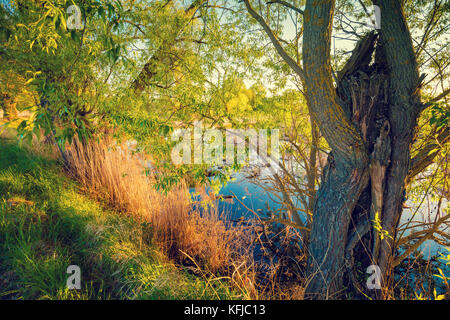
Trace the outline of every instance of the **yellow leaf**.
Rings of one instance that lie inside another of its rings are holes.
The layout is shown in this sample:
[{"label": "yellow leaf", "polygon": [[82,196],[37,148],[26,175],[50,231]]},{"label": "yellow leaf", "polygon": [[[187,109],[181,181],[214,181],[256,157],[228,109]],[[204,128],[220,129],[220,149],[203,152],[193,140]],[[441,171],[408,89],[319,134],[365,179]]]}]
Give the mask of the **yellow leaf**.
[{"label": "yellow leaf", "polygon": [[445,299],[445,295],[437,295],[436,289],[435,288],[433,292],[434,296],[434,299],[437,300],[443,300]]}]

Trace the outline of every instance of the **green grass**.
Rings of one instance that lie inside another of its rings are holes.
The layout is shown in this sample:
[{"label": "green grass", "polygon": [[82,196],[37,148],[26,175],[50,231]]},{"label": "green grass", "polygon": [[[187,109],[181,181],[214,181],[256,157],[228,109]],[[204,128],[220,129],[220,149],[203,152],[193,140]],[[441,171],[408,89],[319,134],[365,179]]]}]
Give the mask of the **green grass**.
[{"label": "green grass", "polygon": [[[150,241],[149,226],[137,223],[132,218],[107,209],[80,192],[77,183],[67,178],[58,163],[35,155],[11,142],[0,138],[0,299],[226,299],[239,298],[232,291],[226,282],[210,280],[196,277],[177,267],[167,260]],[[66,283],[69,276],[66,272],[69,265],[78,265],[81,270],[82,290],[68,290]]]}]

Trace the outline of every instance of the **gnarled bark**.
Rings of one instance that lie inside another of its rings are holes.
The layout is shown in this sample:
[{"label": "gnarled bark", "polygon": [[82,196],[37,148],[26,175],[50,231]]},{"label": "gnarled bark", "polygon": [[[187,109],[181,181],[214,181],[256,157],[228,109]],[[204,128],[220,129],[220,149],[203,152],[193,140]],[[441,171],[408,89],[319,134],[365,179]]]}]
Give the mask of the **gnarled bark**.
[{"label": "gnarled bark", "polygon": [[383,0],[377,0],[373,3],[378,5],[382,11],[380,36],[386,55],[390,78],[389,97],[390,101],[389,116],[392,134],[392,153],[386,179],[386,188],[382,216],[382,228],[390,234],[381,242],[379,259],[377,261],[384,277],[384,286],[388,286],[390,277],[392,259],[394,252],[394,243],[396,235],[396,230],[401,215],[405,189],[405,184],[410,165],[410,154],[419,115],[423,109],[423,105],[420,100],[420,88],[421,80],[419,76],[417,63],[410,33],[403,12],[401,1]]}]

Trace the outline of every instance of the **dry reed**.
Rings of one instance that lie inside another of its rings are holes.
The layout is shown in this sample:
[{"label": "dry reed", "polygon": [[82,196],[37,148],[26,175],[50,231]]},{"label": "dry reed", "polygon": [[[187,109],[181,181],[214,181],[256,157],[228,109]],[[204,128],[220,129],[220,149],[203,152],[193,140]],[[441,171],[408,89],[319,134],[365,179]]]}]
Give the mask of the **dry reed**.
[{"label": "dry reed", "polygon": [[97,141],[92,140],[84,144],[75,139],[71,145],[67,146],[65,153],[69,172],[95,197],[100,198],[121,211],[130,214],[139,222],[147,226],[147,234],[162,250],[169,257],[185,264],[194,266],[203,273],[228,276],[233,282],[238,281],[240,288],[245,287],[248,297],[255,298],[254,284],[250,275],[249,267],[252,263],[249,252],[250,234],[246,232],[245,227],[228,224],[220,215],[216,208],[210,207],[202,212],[193,209],[192,201],[188,188],[184,182],[165,193],[154,189],[155,180],[153,176],[145,172],[143,155],[134,154],[126,147],[117,145],[113,141],[106,139]]}]

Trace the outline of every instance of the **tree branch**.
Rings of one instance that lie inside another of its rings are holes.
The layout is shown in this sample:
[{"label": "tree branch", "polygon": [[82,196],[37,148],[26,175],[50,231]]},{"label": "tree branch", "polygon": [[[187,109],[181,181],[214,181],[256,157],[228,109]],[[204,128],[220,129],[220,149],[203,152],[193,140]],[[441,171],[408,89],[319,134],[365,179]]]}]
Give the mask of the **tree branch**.
[{"label": "tree branch", "polygon": [[422,148],[416,156],[411,159],[410,169],[407,178],[408,182],[418,174],[424,170],[430,165],[432,164],[435,158],[438,154],[443,145],[450,139],[450,127],[444,127],[438,134],[434,141],[429,143]]},{"label": "tree branch", "polygon": [[302,68],[288,55],[271,29],[265,21],[263,17],[258,14],[252,7],[248,0],[244,0],[245,5],[250,15],[261,25],[273,44],[275,48],[284,61],[293,69],[296,74],[300,76],[300,78],[304,78],[304,72]]},{"label": "tree branch", "polygon": [[270,1],[266,3],[268,5],[276,3],[280,4],[293,10],[302,15],[304,14],[304,11],[299,8],[298,8],[291,4],[286,1],[278,0],[274,0],[276,1]]},{"label": "tree branch", "polygon": [[428,230],[423,230],[401,239],[399,239],[399,243],[403,244],[408,242],[414,239],[419,238],[419,240],[415,243],[406,249],[405,252],[396,258],[393,263],[393,267],[397,266],[415,250],[428,239],[432,239],[434,237],[434,233],[438,233],[438,227],[449,219],[450,219],[450,215],[448,214],[439,219],[439,220],[435,222],[432,228]]},{"label": "tree branch", "polygon": [[314,0],[309,0],[306,4],[304,19],[303,54],[303,58],[305,69],[305,86],[307,90],[306,94],[311,114],[318,125],[323,135],[332,149],[334,153],[339,153],[339,158],[360,168],[365,167],[368,161],[368,157],[363,140],[360,134],[347,117],[343,108],[339,102],[333,82],[331,68],[331,45],[332,23],[334,8],[334,1],[321,1],[319,6]]},{"label": "tree branch", "polygon": [[444,98],[449,94],[450,94],[450,88],[447,89],[437,96],[430,100],[430,102],[436,102]]}]

